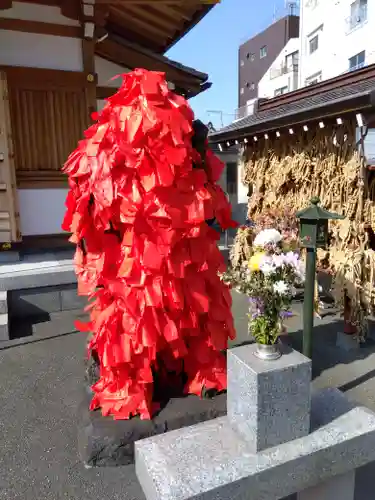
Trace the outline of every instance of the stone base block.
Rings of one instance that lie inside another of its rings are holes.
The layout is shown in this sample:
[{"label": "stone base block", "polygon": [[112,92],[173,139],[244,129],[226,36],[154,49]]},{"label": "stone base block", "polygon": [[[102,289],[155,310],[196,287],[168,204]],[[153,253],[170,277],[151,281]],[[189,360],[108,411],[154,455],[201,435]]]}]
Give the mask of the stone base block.
[{"label": "stone base block", "polygon": [[337,332],[336,346],[346,351],[356,350],[360,348],[360,346],[356,338],[352,335],[346,334],[342,332]]},{"label": "stone base block", "polygon": [[91,412],[88,407],[92,396],[87,392],[84,397],[78,415],[78,441],[80,457],[86,466],[114,466],[127,465],[134,462],[134,442],[141,439],[209,420],[226,414],[226,394],[221,394],[212,399],[201,399],[193,395],[185,397],[171,399],[153,420],[141,420],[137,417],[129,420],[115,421],[110,417],[103,417],[99,411]]},{"label": "stone base block", "polygon": [[323,398],[321,394],[312,397],[312,418],[323,409],[323,421],[328,420],[328,408],[332,408],[334,420],[316,429],[309,435],[254,454],[245,439],[234,431],[227,417],[223,417],[204,423],[140,441],[135,444],[135,457],[137,477],[148,500],[208,500],[249,498],[250,491],[252,500],[276,500],[313,487],[335,476],[341,475],[375,460],[375,414],[368,409],[357,407],[338,417],[334,402],[337,393],[338,405],[342,405],[342,396],[339,391],[329,390]]},{"label": "stone base block", "polygon": [[297,494],[297,500],[331,500],[335,499],[346,500],[354,500],[355,484],[355,472],[354,470],[346,474],[337,476],[314,487]]},{"label": "stone base block", "polygon": [[283,344],[279,346],[283,354],[279,359],[271,362],[262,360],[255,356],[257,345],[253,344],[230,349],[227,354],[228,386],[228,416],[233,426],[246,440],[254,453],[309,434],[310,426],[311,376],[311,360]]}]

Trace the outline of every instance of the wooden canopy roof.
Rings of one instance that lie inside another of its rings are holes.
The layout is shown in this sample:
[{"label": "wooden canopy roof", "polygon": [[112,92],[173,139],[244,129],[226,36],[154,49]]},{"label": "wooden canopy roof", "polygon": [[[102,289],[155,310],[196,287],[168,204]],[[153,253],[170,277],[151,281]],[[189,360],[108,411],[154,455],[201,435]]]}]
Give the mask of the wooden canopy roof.
[{"label": "wooden canopy roof", "polygon": [[130,69],[134,69],[138,67],[143,67],[153,71],[160,71],[165,72],[167,79],[175,84],[176,91],[188,98],[193,97],[201,92],[210,88],[211,84],[208,80],[208,75],[183,65],[170,59],[163,55],[156,54],[151,51],[111,34],[102,42],[96,45],[95,50],[96,54],[106,59],[125,66]]},{"label": "wooden canopy roof", "polygon": [[108,31],[121,36],[126,36],[126,39],[161,54],[165,53],[170,48],[198,23],[208,12],[213,7],[213,3],[201,0],[97,0],[97,9],[104,15],[106,27]]},{"label": "wooden canopy roof", "polygon": [[[214,0],[96,0],[95,5],[96,24],[105,28],[107,32],[115,34],[160,54],[164,53],[169,49],[202,19],[218,1]],[[22,0],[31,3],[59,6],[63,15],[72,19],[79,19],[81,13],[80,0]],[[0,0],[0,10],[10,8],[13,0]]]},{"label": "wooden canopy roof", "polygon": [[375,64],[359,70],[347,73],[331,79],[270,99],[259,100],[256,112],[232,123],[217,132],[210,134],[209,138],[211,143],[221,143],[226,141],[230,144],[235,140],[240,141],[245,138],[264,133],[269,133],[282,128],[306,124],[310,122],[330,118],[344,117],[349,113],[368,112],[372,113],[375,108]]}]

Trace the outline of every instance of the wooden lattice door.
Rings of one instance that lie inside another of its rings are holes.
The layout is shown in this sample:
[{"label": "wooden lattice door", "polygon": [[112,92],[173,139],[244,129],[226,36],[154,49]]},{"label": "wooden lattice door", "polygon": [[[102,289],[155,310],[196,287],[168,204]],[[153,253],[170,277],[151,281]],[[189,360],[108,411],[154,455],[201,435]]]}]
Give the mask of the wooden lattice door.
[{"label": "wooden lattice door", "polygon": [[21,240],[21,236],[19,222],[19,215],[15,168],[13,144],[9,105],[9,99],[6,74],[0,70],[0,244],[16,242]]}]

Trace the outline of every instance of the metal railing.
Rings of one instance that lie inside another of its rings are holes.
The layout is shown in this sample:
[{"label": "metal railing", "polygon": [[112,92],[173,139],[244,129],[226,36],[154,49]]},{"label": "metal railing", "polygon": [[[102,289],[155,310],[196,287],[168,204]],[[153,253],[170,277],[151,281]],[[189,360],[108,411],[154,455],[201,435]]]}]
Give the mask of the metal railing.
[{"label": "metal railing", "polygon": [[357,28],[362,26],[367,20],[367,5],[361,5],[363,6],[358,6],[358,7],[354,13],[346,19],[347,27],[347,33],[349,33]]},{"label": "metal railing", "polygon": [[254,110],[254,105],[245,105],[236,109],[234,115],[235,115],[234,120],[239,120],[243,118],[252,114],[253,114]]},{"label": "metal railing", "polygon": [[291,73],[291,72],[295,73],[298,72],[298,63],[288,65],[284,64],[281,67],[277,68],[272,68],[271,66],[270,73],[270,78],[271,80],[279,77],[285,74]]},{"label": "metal railing", "polygon": [[361,69],[367,65],[365,61],[362,62],[354,66],[351,66],[348,70],[347,72],[350,72],[355,71]]}]

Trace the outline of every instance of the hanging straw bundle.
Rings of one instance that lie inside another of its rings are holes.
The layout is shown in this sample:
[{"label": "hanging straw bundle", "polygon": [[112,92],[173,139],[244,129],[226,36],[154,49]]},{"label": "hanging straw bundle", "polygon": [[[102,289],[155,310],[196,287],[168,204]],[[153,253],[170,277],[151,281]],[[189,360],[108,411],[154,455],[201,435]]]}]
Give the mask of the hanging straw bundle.
[{"label": "hanging straw bundle", "polygon": [[[375,253],[369,246],[368,230],[375,230],[375,179],[367,186],[363,179],[364,175],[363,162],[358,152],[355,134],[355,123],[347,123],[346,127],[327,126],[323,129],[291,135],[286,138],[259,141],[243,153],[245,165],[245,183],[253,186],[254,194],[249,200],[248,217],[263,228],[265,219],[269,218],[274,227],[285,233],[288,229],[295,239],[294,229],[297,222],[291,215],[306,207],[313,196],[319,196],[322,206],[328,210],[345,215],[346,219],[330,222],[330,243],[327,251],[318,250],[318,266],[333,274],[333,294],[337,303],[343,306],[345,296],[350,306],[350,320],[357,328],[358,338],[363,338],[367,331],[367,316],[372,310],[375,304]],[[236,241],[238,255],[247,255],[250,250],[240,251],[242,234]]]}]

